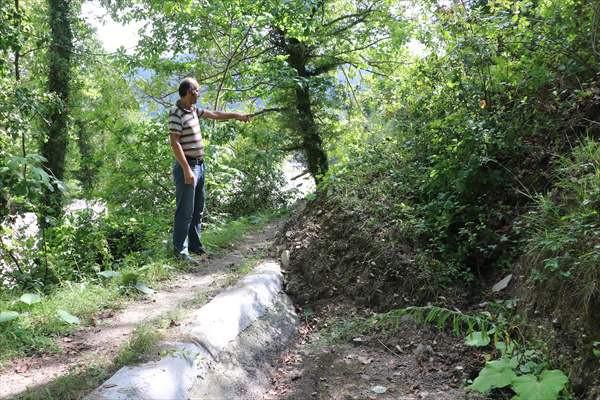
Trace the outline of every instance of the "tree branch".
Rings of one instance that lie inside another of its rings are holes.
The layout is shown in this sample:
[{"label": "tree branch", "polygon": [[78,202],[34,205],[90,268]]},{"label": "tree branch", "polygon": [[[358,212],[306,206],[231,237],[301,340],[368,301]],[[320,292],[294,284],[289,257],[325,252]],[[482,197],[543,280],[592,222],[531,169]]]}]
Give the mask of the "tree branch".
[{"label": "tree branch", "polygon": [[286,108],[267,108],[251,114],[248,115],[251,117],[255,117],[265,113],[272,112],[281,112],[289,110]]},{"label": "tree branch", "polygon": [[318,76],[324,73],[331,71],[331,70],[336,68],[341,65],[345,64],[346,62],[340,59],[335,59],[335,61],[330,62],[317,67],[313,70],[312,71],[308,71],[307,76],[312,76],[310,77]]},{"label": "tree branch", "polygon": [[308,170],[304,170],[303,172],[298,175],[295,176],[290,179],[293,181],[300,178],[305,175],[310,174],[310,171]]},{"label": "tree branch", "polygon": [[12,251],[11,251],[7,248],[6,247],[2,239],[2,237],[0,237],[0,245],[4,251],[8,254],[14,263],[17,269],[21,274],[22,275],[24,275],[19,262],[15,255],[14,255]]},{"label": "tree branch", "polygon": [[226,79],[228,73],[232,63],[235,57],[239,54],[238,52],[243,43],[248,39],[250,33],[254,26],[254,23],[248,27],[245,34],[241,40],[237,44],[234,50],[230,54],[227,60],[227,63],[223,72],[222,78],[219,84],[215,97],[214,110],[218,110],[218,105],[220,94]]},{"label": "tree branch", "polygon": [[366,15],[372,12],[376,4],[382,2],[380,1],[375,1],[367,8],[359,12],[352,14],[343,15],[328,22],[322,25],[325,27],[328,27],[333,25],[344,20],[352,18],[357,18],[366,17]]},{"label": "tree branch", "polygon": [[[239,92],[237,93],[245,92],[253,90],[262,85],[270,85],[270,82],[266,81],[260,81],[250,86],[243,88],[222,88],[223,92],[227,91],[228,92]],[[238,76],[237,74],[235,75],[231,75],[234,76]]]},{"label": "tree branch", "polygon": [[332,55],[329,57],[336,57],[342,55],[346,55],[355,52],[363,50],[371,47],[383,41],[390,39],[389,35],[384,37],[380,38],[369,43],[363,46],[353,48],[346,51],[340,52]]},{"label": "tree branch", "polygon": [[299,145],[295,144],[297,145],[291,145],[286,147],[280,148],[278,149],[285,152],[288,152],[300,150],[304,149],[302,145]]}]

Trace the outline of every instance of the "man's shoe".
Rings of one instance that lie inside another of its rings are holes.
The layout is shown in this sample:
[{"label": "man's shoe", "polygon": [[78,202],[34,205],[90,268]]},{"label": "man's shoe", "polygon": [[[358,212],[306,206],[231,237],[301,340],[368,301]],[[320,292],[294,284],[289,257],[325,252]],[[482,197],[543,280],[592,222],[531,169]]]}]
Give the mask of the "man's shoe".
[{"label": "man's shoe", "polygon": [[190,249],[189,252],[195,255],[200,256],[207,255],[206,251],[203,249],[194,250]]},{"label": "man's shoe", "polygon": [[204,249],[200,249],[198,250],[189,250],[190,253],[194,255],[194,256],[199,262],[204,263],[208,263],[209,256],[208,255]]},{"label": "man's shoe", "polygon": [[178,261],[186,263],[192,265],[200,265],[200,262],[196,260],[193,258],[188,254],[177,253],[176,255],[175,253],[175,259]]}]

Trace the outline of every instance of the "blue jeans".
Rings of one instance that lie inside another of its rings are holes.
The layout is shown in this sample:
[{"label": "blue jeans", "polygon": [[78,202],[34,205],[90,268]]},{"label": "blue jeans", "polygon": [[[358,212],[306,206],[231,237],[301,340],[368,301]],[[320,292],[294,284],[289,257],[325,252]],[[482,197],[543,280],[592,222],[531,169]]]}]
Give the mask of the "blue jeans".
[{"label": "blue jeans", "polygon": [[173,176],[176,187],[176,210],[174,219],[173,236],[174,254],[187,254],[188,250],[194,252],[202,251],[203,247],[200,240],[202,216],[205,204],[205,187],[204,168],[203,164],[190,165],[196,180],[193,184],[185,184],[183,170],[177,160],[173,168]]}]

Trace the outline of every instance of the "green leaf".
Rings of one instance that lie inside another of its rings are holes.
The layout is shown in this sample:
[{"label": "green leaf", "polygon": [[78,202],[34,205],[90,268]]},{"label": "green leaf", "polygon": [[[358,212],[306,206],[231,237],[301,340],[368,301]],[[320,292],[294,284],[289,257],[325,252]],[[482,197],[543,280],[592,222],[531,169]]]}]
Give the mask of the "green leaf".
[{"label": "green leaf", "polygon": [[139,282],[135,284],[135,288],[137,289],[141,292],[148,295],[156,293],[155,292],[155,291],[147,286],[146,284],[142,282]]},{"label": "green leaf", "polygon": [[65,322],[69,324],[80,324],[80,319],[64,310],[58,310],[57,313],[58,317]]},{"label": "green leaf", "polygon": [[501,388],[510,385],[512,381],[517,377],[513,369],[513,363],[508,358],[500,358],[502,359],[487,362],[485,367],[480,371],[479,375],[469,387],[474,390],[484,393],[493,388]]},{"label": "green leaf", "polygon": [[25,293],[20,297],[20,301],[26,304],[30,305],[41,302],[41,298],[38,294],[30,293]]},{"label": "green leaf", "polygon": [[488,334],[480,331],[475,331],[468,335],[465,339],[465,344],[469,346],[478,347],[484,347],[490,344],[490,338]]},{"label": "green leaf", "polygon": [[137,284],[138,280],[138,276],[139,275],[134,272],[124,272],[121,277],[121,281],[124,286],[134,286]]},{"label": "green leaf", "polygon": [[109,278],[118,277],[121,275],[119,271],[105,270],[107,271],[103,271],[97,272],[97,275],[101,276],[105,278]]},{"label": "green leaf", "polygon": [[544,370],[538,379],[533,375],[524,375],[514,378],[511,386],[517,395],[513,400],[527,400],[531,399],[542,400],[554,400],[558,398],[558,394],[562,391],[568,381],[567,377],[561,370]]},{"label": "green leaf", "polygon": [[510,355],[514,352],[515,346],[513,342],[511,342],[507,344],[502,341],[500,341],[495,344],[496,349],[500,351],[503,356],[506,355]]},{"label": "green leaf", "polygon": [[19,317],[21,315],[17,312],[13,311],[2,311],[4,312],[0,312],[0,324],[3,323],[13,320]]}]

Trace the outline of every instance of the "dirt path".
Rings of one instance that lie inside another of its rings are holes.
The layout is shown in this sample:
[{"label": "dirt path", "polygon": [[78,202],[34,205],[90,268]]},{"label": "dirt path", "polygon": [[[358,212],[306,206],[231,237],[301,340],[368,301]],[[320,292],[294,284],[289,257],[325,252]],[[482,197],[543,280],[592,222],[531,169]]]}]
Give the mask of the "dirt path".
[{"label": "dirt path", "polygon": [[194,301],[194,307],[198,307],[205,302],[222,287],[231,283],[227,280],[231,275],[231,270],[245,259],[265,250],[269,247],[272,236],[276,229],[277,223],[271,223],[260,230],[247,236],[244,240],[225,256],[209,260],[208,265],[198,272],[183,274],[146,300],[127,304],[123,310],[112,312],[107,311],[98,317],[96,326],[83,328],[71,336],[61,338],[56,342],[61,349],[60,353],[39,355],[18,359],[0,371],[0,399],[13,398],[31,388],[40,388],[56,379],[67,375],[82,365],[89,365],[99,360],[113,360],[121,347],[130,337],[134,329],[141,324],[151,321],[185,306],[186,302]]},{"label": "dirt path", "polygon": [[[378,335],[366,336],[358,333],[334,342],[324,341],[333,332],[344,331],[344,321],[356,315],[367,315],[368,311],[355,308],[351,305],[332,301],[305,319],[299,330],[298,339],[280,353],[283,343],[266,345],[253,343],[255,355],[240,347],[233,358],[216,366],[214,380],[224,387],[234,387],[237,393],[245,393],[244,398],[271,400],[337,399],[342,400],[364,399],[443,400],[478,399],[482,397],[461,389],[467,379],[475,376],[483,363],[481,355],[466,347],[461,340],[427,326],[417,325],[408,317],[393,336]],[[96,326],[83,328],[70,337],[62,337],[58,342],[63,352],[19,359],[0,372],[0,399],[17,397],[32,388],[41,389],[83,366],[89,366],[100,359],[112,361],[138,325],[157,319],[168,317],[170,312],[200,307],[221,289],[232,284],[235,267],[249,257],[264,253],[272,245],[272,237],[278,226],[273,223],[247,237],[226,256],[210,260],[207,267],[196,273],[183,274],[145,301],[132,302],[119,312],[106,312],[97,319]],[[206,398],[206,393],[199,391],[191,398]],[[250,328],[241,338],[254,337]],[[97,378],[95,382],[88,384],[87,391],[99,383]],[[168,330],[172,334],[177,333],[177,328]],[[249,384],[242,388],[244,380]],[[244,363],[245,357],[251,360]]]},{"label": "dirt path", "polygon": [[466,392],[462,387],[467,378],[476,374],[482,361],[480,355],[464,345],[463,341],[428,326],[418,325],[409,317],[405,318],[398,330],[392,337],[374,336],[358,336],[332,343],[325,341],[326,332],[344,329],[335,322],[335,317],[356,315],[358,310],[349,305],[331,304],[306,321],[297,342],[287,351],[281,354],[274,366],[271,378],[272,386],[263,400],[304,400],[308,399],[333,400],[435,400],[484,399],[479,394]]}]

